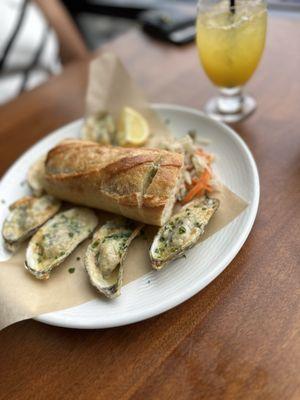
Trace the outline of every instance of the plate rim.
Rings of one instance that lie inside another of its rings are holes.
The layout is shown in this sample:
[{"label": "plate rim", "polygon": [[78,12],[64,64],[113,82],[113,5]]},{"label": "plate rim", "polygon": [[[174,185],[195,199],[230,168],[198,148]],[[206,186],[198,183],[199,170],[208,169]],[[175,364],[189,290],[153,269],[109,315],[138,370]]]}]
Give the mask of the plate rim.
[{"label": "plate rim", "polygon": [[[247,157],[253,176],[254,186],[252,202],[248,205],[250,212],[243,231],[235,245],[228,252],[219,268],[209,273],[202,279],[201,284],[195,285],[190,289],[173,296],[162,304],[157,304],[130,316],[126,315],[128,314],[115,316],[113,320],[92,322],[63,320],[63,317],[56,314],[78,307],[76,306],[40,315],[33,318],[34,320],[51,325],[67,328],[86,329],[102,329],[132,324],[156,316],[176,307],[202,290],[224,271],[241,249],[249,235],[255,221],[259,205],[260,191],[260,184],[257,166],[254,158],[249,148],[245,142],[232,128],[221,122],[215,120],[206,115],[202,112],[194,108],[168,103],[152,103],[151,106],[154,110],[167,110],[184,112],[195,115],[207,120],[218,128],[221,127],[226,130],[228,135],[243,149],[244,153]],[[22,157],[26,157],[27,152],[50,135],[73,124],[77,123],[83,118],[79,118],[52,131],[29,147],[21,156],[17,158],[6,172],[2,175],[1,181],[8,175],[15,164]],[[83,304],[96,301],[92,300]]]}]

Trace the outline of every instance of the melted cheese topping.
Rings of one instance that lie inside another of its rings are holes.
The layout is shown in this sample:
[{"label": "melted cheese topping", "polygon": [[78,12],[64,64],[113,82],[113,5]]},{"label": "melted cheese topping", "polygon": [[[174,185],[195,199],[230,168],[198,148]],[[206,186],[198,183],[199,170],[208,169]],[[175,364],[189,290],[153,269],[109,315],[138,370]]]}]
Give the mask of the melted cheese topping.
[{"label": "melted cheese topping", "polygon": [[60,213],[49,221],[34,235],[29,244],[26,255],[26,260],[29,268],[35,271],[46,271],[50,269],[54,266],[60,263],[85,239],[93,232],[97,224],[97,218],[93,211],[83,208],[74,208],[67,211]]},{"label": "melted cheese topping", "polygon": [[45,222],[59,210],[61,203],[57,200],[50,196],[42,196],[44,197],[37,198],[29,197],[28,199],[20,200],[15,206],[11,205],[12,209],[4,223],[3,228],[3,235],[5,239],[10,242],[19,241],[33,230],[37,228]]},{"label": "melted cheese topping", "polygon": [[155,238],[150,250],[151,258],[159,262],[163,262],[176,256],[183,253],[187,249],[197,242],[204,231],[205,227],[214,213],[218,205],[218,200],[205,198],[203,199],[198,199],[182,209],[179,213],[175,214],[159,231]]}]

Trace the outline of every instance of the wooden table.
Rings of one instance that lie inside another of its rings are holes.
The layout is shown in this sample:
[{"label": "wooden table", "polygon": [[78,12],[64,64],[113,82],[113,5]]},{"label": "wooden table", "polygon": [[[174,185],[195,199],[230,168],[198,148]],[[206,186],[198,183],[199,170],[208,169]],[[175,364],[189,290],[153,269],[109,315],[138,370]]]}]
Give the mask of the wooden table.
[{"label": "wooden table", "polygon": [[[247,242],[227,270],[205,289],[188,301],[174,309],[152,319],[130,326],[98,331],[80,331],[52,327],[30,320],[9,327],[0,333],[0,399],[9,399],[242,399],[281,400],[300,399],[300,312],[299,308],[300,282],[299,264],[300,142],[300,22],[271,19],[263,62],[248,87],[259,101],[258,110],[251,118],[235,127],[251,149],[257,161],[261,180],[261,201],[257,220]],[[4,171],[21,153],[37,140],[54,129],[82,115],[86,83],[87,65],[82,63],[68,67],[63,74],[33,92],[25,94],[0,109],[0,174]],[[178,48],[155,42],[133,31],[107,46],[118,53],[152,101],[176,103],[199,108],[214,90],[199,67],[194,45]]]}]

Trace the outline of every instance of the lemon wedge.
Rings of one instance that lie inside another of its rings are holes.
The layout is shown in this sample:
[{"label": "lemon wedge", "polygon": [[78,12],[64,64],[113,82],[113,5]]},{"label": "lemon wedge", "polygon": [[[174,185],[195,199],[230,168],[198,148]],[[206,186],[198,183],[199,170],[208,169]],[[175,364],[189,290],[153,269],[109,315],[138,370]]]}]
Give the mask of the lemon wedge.
[{"label": "lemon wedge", "polygon": [[139,113],[135,110],[129,107],[124,107],[120,115],[118,125],[118,129],[117,138],[119,146],[142,146],[147,140],[149,136],[150,131],[149,126],[145,118]]}]

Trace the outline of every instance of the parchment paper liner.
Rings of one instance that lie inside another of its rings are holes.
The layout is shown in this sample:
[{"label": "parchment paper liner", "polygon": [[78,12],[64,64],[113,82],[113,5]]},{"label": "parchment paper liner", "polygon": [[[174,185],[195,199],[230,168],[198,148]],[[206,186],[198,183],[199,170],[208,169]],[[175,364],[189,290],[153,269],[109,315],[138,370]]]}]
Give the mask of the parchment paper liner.
[{"label": "parchment paper liner", "polygon": [[[63,309],[78,305],[93,299],[101,297],[89,283],[88,278],[83,266],[83,257],[88,241],[86,241],[59,267],[52,274],[51,278],[47,281],[38,281],[24,269],[25,246],[15,255],[7,261],[0,263],[0,329],[15,322],[26,319],[45,313]],[[142,112],[149,122],[152,134],[151,145],[155,145],[157,139],[163,136],[170,137],[170,133],[162,121],[150,108],[142,93],[136,86],[117,57],[110,53],[106,53],[91,63],[86,103],[86,113],[91,114],[101,110],[111,112],[116,119],[122,106],[130,106]],[[202,241],[221,229],[235,218],[247,207],[247,203],[224,186],[220,186],[220,191],[214,196],[219,198],[221,202],[220,208],[213,218],[207,229]],[[130,248],[125,264],[124,285],[138,278],[151,271],[148,254],[148,249],[154,228],[148,228],[146,232],[147,240],[140,238],[136,239]],[[109,218],[109,214],[100,212],[99,217],[104,220]],[[75,268],[74,273],[69,273],[69,268]]]}]

